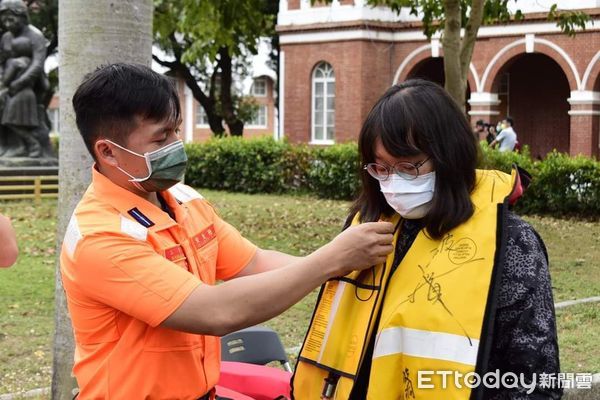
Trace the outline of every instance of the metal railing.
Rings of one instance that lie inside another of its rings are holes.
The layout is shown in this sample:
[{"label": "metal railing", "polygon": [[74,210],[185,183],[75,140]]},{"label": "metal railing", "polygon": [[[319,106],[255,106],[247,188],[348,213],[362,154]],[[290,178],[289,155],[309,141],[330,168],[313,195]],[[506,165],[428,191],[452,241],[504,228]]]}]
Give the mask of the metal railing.
[{"label": "metal railing", "polygon": [[0,176],[0,200],[32,199],[38,204],[44,198],[58,198],[58,176],[54,175],[43,175],[41,176]]}]

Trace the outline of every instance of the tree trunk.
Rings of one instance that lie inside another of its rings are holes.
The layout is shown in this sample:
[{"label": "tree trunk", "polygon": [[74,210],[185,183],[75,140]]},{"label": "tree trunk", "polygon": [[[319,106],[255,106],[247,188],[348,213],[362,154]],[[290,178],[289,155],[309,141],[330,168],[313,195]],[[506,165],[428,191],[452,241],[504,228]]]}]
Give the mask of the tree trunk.
[{"label": "tree trunk", "polygon": [[444,0],[445,20],[443,36],[444,67],[445,81],[445,88],[451,96],[462,109],[465,110],[466,74],[464,77],[461,69],[460,55],[461,43],[461,11],[460,0]]},{"label": "tree trunk", "polygon": [[[482,23],[483,17],[485,0],[472,0],[471,5],[470,13],[465,31],[464,37],[461,42],[460,57],[460,61],[462,77],[466,88],[466,84],[474,48],[476,42],[478,31]],[[472,90],[476,90],[476,88],[471,88]]]},{"label": "tree trunk", "polygon": [[219,62],[221,67],[221,104],[223,117],[229,128],[229,131],[232,136],[242,136],[243,134],[244,122],[239,119],[236,114],[231,93],[232,81],[232,60],[227,48],[223,47],[219,52],[220,58]]},{"label": "tree trunk", "polygon": [[[461,39],[461,32],[462,24],[460,0],[444,0],[444,10],[446,18],[444,29],[443,47],[444,55],[444,62],[445,84],[446,89],[459,105],[465,110],[465,94],[467,90],[468,75],[477,35],[483,19],[484,6],[485,0],[472,0],[467,25],[465,28],[464,37]],[[471,90],[476,90],[476,88],[471,88]]]},{"label": "tree trunk", "polygon": [[[100,65],[118,61],[151,64],[153,0],[98,0],[91,2],[87,0],[60,0],[59,4],[60,114],[61,121],[59,189],[57,240],[57,247],[60,251],[64,234],[74,208],[90,182],[92,159],[86,149],[75,125],[75,118],[71,103],[72,96],[86,73],[90,72]],[[55,310],[55,331],[53,353],[52,400],[72,400],[76,383],[72,377],[74,346],[72,331],[58,265],[56,271]]]}]

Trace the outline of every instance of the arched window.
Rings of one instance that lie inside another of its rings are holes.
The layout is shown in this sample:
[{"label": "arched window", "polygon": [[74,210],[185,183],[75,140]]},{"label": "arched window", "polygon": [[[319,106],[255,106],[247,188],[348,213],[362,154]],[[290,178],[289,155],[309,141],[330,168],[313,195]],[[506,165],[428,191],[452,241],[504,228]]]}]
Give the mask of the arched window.
[{"label": "arched window", "polygon": [[312,82],[312,116],[311,143],[334,143],[335,117],[335,75],[332,66],[325,62],[321,62],[316,67],[313,73]]}]

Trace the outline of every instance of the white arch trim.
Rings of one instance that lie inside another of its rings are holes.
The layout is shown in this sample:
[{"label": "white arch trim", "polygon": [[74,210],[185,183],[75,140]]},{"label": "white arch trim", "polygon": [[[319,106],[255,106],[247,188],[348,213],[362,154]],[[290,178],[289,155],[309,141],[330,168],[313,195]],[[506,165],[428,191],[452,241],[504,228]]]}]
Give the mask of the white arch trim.
[{"label": "white arch trim", "polygon": [[486,68],[483,75],[481,83],[484,88],[489,75],[492,68],[503,55],[511,49],[525,43],[527,39],[520,39],[507,45],[498,52],[492,59]]},{"label": "white arch trim", "polygon": [[[582,90],[586,90],[586,89],[590,75],[593,69],[593,68],[600,58],[600,51],[598,51],[592,59],[588,65],[586,69],[583,77],[582,84],[580,89]],[[589,88],[592,89],[594,88]]]},{"label": "white arch trim", "polygon": [[537,39],[536,37],[535,42],[538,43],[543,44],[556,50],[565,60],[568,64],[571,69],[573,74],[575,77],[578,89],[583,90],[581,83],[581,79],[578,72],[574,62],[573,61],[566,51],[556,44],[548,40],[544,39]]},{"label": "white arch trim", "polygon": [[475,81],[476,86],[476,90],[477,92],[481,92],[482,90],[481,83],[477,72],[475,67],[473,63],[470,63],[470,64],[469,68],[472,74]]},{"label": "white arch trim", "polygon": [[[397,70],[393,79],[392,84],[396,84],[400,78],[400,77],[406,68],[412,61],[415,57],[421,53],[430,50],[433,44],[429,43],[428,44],[421,46],[414,50],[406,57]],[[475,67],[472,62],[469,67],[470,71],[473,75],[475,81],[476,87],[476,91],[481,91],[481,83],[477,72]]]},{"label": "white arch trim", "polygon": [[419,47],[411,52],[404,60],[401,64],[396,73],[393,80],[392,85],[397,83],[402,73],[407,66],[416,56],[422,52],[429,50],[432,46],[430,42],[427,44]]},{"label": "white arch trim", "polygon": [[[534,38],[534,43],[535,43],[547,46],[555,50],[568,64],[575,78],[577,87],[578,90],[582,90],[582,82],[576,67],[570,56],[559,46],[552,42],[545,39]],[[526,44],[527,39],[523,38],[515,41],[507,45],[496,54],[485,69],[481,83],[481,88],[484,88],[492,69],[501,57],[508,51],[517,46]]]}]

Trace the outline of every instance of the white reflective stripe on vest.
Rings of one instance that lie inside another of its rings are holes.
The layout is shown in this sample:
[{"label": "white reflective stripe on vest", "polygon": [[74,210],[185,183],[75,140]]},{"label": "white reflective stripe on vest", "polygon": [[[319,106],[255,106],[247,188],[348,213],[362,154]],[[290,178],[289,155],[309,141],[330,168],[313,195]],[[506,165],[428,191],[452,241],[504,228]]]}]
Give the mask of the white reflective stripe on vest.
[{"label": "white reflective stripe on vest", "polygon": [[380,357],[392,355],[401,353],[409,356],[445,360],[475,366],[479,344],[479,340],[471,339],[471,344],[467,337],[453,334],[420,330],[400,327],[384,329],[377,337],[373,355],[373,359]]},{"label": "white reflective stripe on vest", "polygon": [[[338,281],[337,289],[334,297],[332,303],[330,314],[328,316],[328,321],[334,321],[346,286],[346,283],[342,281]],[[329,323],[326,329],[321,348],[317,362],[321,362],[329,337],[333,324],[334,323]]]}]

